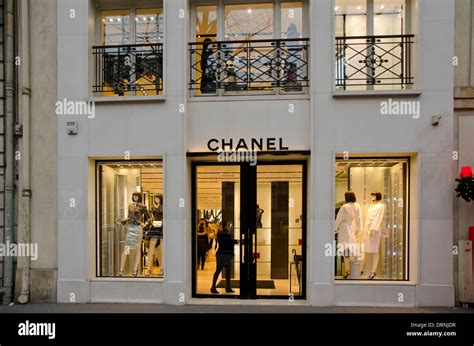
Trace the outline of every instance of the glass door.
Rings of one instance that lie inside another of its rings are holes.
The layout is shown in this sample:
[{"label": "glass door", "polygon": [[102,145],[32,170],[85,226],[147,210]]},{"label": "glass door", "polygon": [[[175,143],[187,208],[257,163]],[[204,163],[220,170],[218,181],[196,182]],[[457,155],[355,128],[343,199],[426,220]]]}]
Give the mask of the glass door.
[{"label": "glass door", "polygon": [[305,223],[304,216],[304,164],[278,164],[270,163],[257,166],[257,198],[256,213],[257,219],[256,223],[257,229],[256,246],[256,264],[257,296],[292,296],[297,297],[303,295],[303,274],[305,269],[303,260]]},{"label": "glass door", "polygon": [[241,179],[241,167],[237,165],[208,165],[204,164],[196,166],[194,170],[194,196],[193,201],[194,205],[193,236],[194,291],[196,295],[216,295],[238,297],[240,293],[240,252],[239,241],[241,237],[240,217]]},{"label": "glass door", "polygon": [[265,162],[256,166],[248,164],[196,164],[193,168],[193,295],[199,297],[227,297],[244,299],[304,297],[305,245],[305,175],[306,167],[304,162],[285,163]]}]

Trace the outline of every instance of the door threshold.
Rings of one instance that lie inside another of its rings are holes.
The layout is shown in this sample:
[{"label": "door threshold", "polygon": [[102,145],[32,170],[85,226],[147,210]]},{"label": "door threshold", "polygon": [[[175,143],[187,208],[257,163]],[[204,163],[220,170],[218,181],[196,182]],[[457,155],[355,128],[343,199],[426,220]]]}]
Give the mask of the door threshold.
[{"label": "door threshold", "polygon": [[285,299],[269,299],[243,300],[237,299],[215,298],[192,298],[186,303],[189,305],[246,305],[257,306],[255,305],[264,306],[311,306],[306,300],[299,300],[289,301]]}]

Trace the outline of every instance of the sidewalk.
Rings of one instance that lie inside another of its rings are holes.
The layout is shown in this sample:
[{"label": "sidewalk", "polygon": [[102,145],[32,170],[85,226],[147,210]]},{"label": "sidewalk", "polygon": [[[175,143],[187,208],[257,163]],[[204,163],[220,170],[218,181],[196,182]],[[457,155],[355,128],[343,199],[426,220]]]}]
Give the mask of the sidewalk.
[{"label": "sidewalk", "polygon": [[193,305],[179,306],[159,304],[134,304],[100,303],[89,303],[87,304],[37,304],[15,305],[11,306],[5,305],[0,305],[0,314],[9,313],[115,313],[358,313],[425,313],[429,314],[436,313],[474,313],[474,309],[434,307],[432,308],[414,308],[402,307],[398,308],[382,307],[324,307],[294,306],[242,305],[231,304],[227,305]]}]

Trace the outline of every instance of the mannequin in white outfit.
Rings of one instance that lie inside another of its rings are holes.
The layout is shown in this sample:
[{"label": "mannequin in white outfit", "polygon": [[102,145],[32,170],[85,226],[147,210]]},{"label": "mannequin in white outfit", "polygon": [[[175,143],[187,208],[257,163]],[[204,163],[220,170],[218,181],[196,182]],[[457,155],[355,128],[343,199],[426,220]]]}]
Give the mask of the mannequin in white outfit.
[{"label": "mannequin in white outfit", "polygon": [[365,272],[366,268],[370,270],[370,273],[367,279],[374,279],[376,275],[376,271],[379,259],[379,250],[382,231],[382,225],[385,214],[385,205],[381,202],[382,198],[382,194],[378,192],[370,194],[372,195],[372,203],[368,210],[364,235],[365,256],[364,263],[362,268],[361,275]]},{"label": "mannequin in white outfit", "polygon": [[356,201],[356,197],[354,193],[350,191],[345,193],[345,203],[340,209],[336,218],[336,231],[338,234],[338,244],[344,246],[344,261],[345,273],[343,276],[345,280],[350,276],[351,261],[355,255],[353,252],[356,246],[356,236],[361,229],[361,212],[360,205]]}]

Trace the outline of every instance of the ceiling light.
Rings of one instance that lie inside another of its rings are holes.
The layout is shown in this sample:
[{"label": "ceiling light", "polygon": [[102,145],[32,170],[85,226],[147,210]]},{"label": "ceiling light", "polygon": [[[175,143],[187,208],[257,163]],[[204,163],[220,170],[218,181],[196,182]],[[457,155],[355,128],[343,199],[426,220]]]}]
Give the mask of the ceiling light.
[{"label": "ceiling light", "polygon": [[154,21],[155,18],[154,17],[150,17],[150,20],[153,21]]},{"label": "ceiling light", "polygon": [[359,6],[358,5],[357,10],[361,10],[361,6]]},{"label": "ceiling light", "polygon": [[144,22],[145,21],[148,19],[145,17],[142,18]]},{"label": "ceiling light", "polygon": [[252,9],[248,9],[247,12],[249,14],[253,13],[252,12]]},{"label": "ceiling light", "polygon": [[139,20],[138,17],[135,17],[135,20],[138,21]]},{"label": "ceiling light", "polygon": [[383,10],[385,7],[386,6],[382,5],[379,7]]},{"label": "ceiling light", "polygon": [[338,11],[339,10],[338,6],[335,6],[335,11]]},{"label": "ceiling light", "polygon": [[113,22],[113,18],[110,18],[109,21],[112,22]]},{"label": "ceiling light", "polygon": [[118,18],[117,21],[120,22],[121,22],[121,18]]}]

